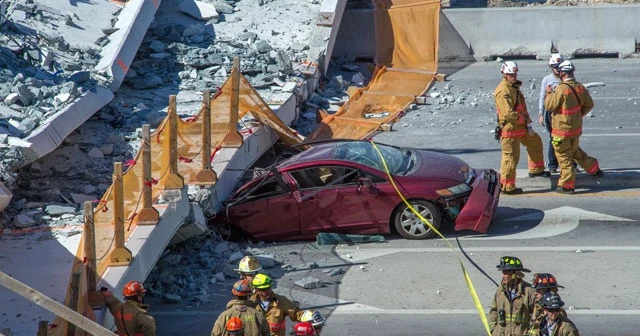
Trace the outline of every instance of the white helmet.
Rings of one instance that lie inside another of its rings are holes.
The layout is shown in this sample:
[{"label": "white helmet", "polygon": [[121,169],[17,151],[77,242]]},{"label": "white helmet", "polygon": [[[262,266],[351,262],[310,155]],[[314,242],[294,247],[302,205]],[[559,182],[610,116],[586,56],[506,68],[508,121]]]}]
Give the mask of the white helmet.
[{"label": "white helmet", "polygon": [[239,268],[234,270],[237,271],[235,272],[250,274],[254,274],[261,270],[262,270],[262,268],[259,263],[259,262],[255,257],[251,256],[244,256],[239,263]]},{"label": "white helmet", "polygon": [[511,61],[507,61],[503,63],[501,67],[501,72],[504,74],[516,74],[518,71],[518,66],[515,62]]},{"label": "white helmet", "polygon": [[565,61],[564,61],[558,65],[558,70],[562,72],[569,73],[574,71],[575,69],[574,65],[569,61],[567,60]]},{"label": "white helmet", "polygon": [[319,311],[313,310],[305,310],[302,315],[300,321],[303,322],[311,322],[314,327],[316,326],[323,325],[326,321],[324,317],[321,315]]},{"label": "white helmet", "polygon": [[556,67],[563,62],[564,62],[564,58],[561,54],[557,53],[552,53],[548,63],[548,65],[555,68]]}]

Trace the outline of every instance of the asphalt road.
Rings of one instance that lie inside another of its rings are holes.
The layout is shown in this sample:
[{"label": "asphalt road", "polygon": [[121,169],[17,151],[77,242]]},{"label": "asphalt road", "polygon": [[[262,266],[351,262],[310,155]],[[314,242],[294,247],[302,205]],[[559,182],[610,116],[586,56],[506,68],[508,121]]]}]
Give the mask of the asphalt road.
[{"label": "asphalt road", "polygon": [[[636,269],[640,253],[638,223],[640,219],[640,189],[636,186],[609,188],[605,186],[574,195],[560,195],[546,190],[530,192],[519,196],[502,196],[493,225],[487,235],[453,231],[451,227],[444,226],[441,231],[449,240],[458,237],[467,254],[496,281],[501,277],[495,266],[502,255],[517,255],[532,271],[553,273],[564,288],[560,293],[567,305],[568,315],[577,325],[582,335],[637,335],[640,322],[638,310],[640,274]],[[450,240],[456,251],[452,250],[444,240],[409,241],[391,236],[383,243],[355,245],[318,246],[311,242],[268,244],[260,248],[291,265],[316,262],[320,268],[286,272],[278,266],[267,270],[277,281],[277,291],[300,303],[300,307],[315,307],[329,317],[322,335],[483,335],[484,330],[463,276],[461,265],[466,269],[483,308],[487,312],[496,286],[458,252],[455,240]],[[439,150],[459,156],[475,167],[499,168],[500,150],[491,133],[495,117],[491,93],[499,81],[499,63],[475,63],[449,76],[447,82],[436,83],[435,90],[467,98],[464,103],[424,105],[404,116],[394,127],[395,131],[377,135],[375,141]],[[604,169],[640,169],[640,107],[636,104],[640,99],[640,59],[585,59],[575,61],[578,79],[583,82],[602,82],[606,85],[590,88],[596,104],[592,117],[585,120],[582,148],[599,159]],[[207,335],[228,297],[213,297],[209,306],[191,307],[154,303],[152,310],[158,322],[158,335]],[[531,82],[538,84],[546,68],[544,61],[518,61],[530,111],[534,117],[537,113],[537,87],[531,90]],[[302,289],[293,283],[307,275],[323,281],[322,288]],[[344,274],[331,277],[327,271],[343,269]],[[518,168],[527,168],[524,156]],[[542,133],[543,128],[537,124],[536,130]]]}]

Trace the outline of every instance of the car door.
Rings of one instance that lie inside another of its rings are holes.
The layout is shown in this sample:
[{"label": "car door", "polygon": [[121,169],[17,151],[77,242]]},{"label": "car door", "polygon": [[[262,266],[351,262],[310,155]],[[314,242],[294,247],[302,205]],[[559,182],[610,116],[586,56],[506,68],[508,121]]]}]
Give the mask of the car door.
[{"label": "car door", "polygon": [[[298,206],[300,216],[302,235],[312,236],[319,232],[383,233],[387,233],[389,216],[392,206],[389,201],[389,194],[375,185],[377,181],[384,184],[384,180],[354,167],[335,165],[323,165],[304,168],[288,172],[300,191],[297,192]],[[358,185],[361,177],[366,177],[375,182],[371,188],[364,188]]]},{"label": "car door", "polygon": [[229,222],[237,226],[250,235],[257,239],[269,240],[274,239],[280,239],[292,236],[298,236],[300,233],[300,217],[298,211],[298,202],[291,192],[279,182],[275,176],[271,176],[261,183],[258,179],[249,189],[253,189],[243,195],[239,202],[230,207],[228,217]]}]

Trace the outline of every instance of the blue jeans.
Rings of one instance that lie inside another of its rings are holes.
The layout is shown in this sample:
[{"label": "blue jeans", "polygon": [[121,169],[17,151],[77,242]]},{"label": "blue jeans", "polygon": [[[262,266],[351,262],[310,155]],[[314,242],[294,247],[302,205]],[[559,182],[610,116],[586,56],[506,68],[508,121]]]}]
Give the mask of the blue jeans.
[{"label": "blue jeans", "polygon": [[552,142],[553,135],[551,134],[552,130],[551,124],[552,120],[552,113],[549,111],[545,111],[544,118],[545,127],[549,135],[548,158],[548,168],[557,168],[559,167]]}]

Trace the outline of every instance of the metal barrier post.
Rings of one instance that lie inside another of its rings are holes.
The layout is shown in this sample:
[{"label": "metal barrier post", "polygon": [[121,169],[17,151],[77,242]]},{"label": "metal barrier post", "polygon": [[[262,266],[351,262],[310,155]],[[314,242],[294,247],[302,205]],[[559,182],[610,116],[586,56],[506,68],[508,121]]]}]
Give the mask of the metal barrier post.
[{"label": "metal barrier post", "polygon": [[171,95],[169,98],[168,114],[169,122],[169,172],[164,182],[163,189],[167,190],[174,189],[181,189],[184,185],[184,180],[178,173],[178,162],[177,139],[177,120],[176,95]]},{"label": "metal barrier post", "polygon": [[202,163],[202,169],[195,175],[195,179],[199,185],[213,185],[217,180],[216,172],[212,170],[211,163],[211,105],[210,91],[206,89],[203,93],[202,120],[202,153],[201,157]]},{"label": "metal barrier post", "polygon": [[154,225],[158,223],[159,219],[159,212],[153,207],[152,188],[153,183],[152,172],[150,140],[150,125],[146,124],[142,126],[142,144],[141,148],[142,168],[143,173],[142,180],[143,185],[142,188],[142,208],[137,216],[137,225]]},{"label": "metal barrier post", "polygon": [[110,266],[128,266],[132,259],[132,252],[125,247],[124,236],[124,192],[123,179],[122,162],[115,162],[114,165],[113,186],[114,194],[113,202],[114,214],[114,239],[115,247],[110,256]]},{"label": "metal barrier post", "polygon": [[233,60],[233,67],[231,73],[231,80],[232,82],[230,102],[230,118],[228,131],[222,143],[223,147],[239,148],[243,142],[243,137],[237,130],[239,118],[240,71],[240,58],[236,55]]},{"label": "metal barrier post", "polygon": [[93,205],[91,201],[86,201],[84,204],[84,228],[83,232],[84,236],[84,255],[86,259],[86,266],[87,288],[88,302],[91,307],[95,309],[104,305],[104,299],[102,295],[100,295],[96,289],[97,282],[96,263],[97,265],[96,256],[95,227]]}]

